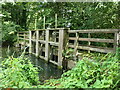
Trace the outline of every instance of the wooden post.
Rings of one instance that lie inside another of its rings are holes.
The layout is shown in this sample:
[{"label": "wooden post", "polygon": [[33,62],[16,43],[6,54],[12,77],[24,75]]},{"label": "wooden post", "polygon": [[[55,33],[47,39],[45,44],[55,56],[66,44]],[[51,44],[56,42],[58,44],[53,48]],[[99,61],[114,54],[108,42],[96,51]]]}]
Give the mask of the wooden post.
[{"label": "wooden post", "polygon": [[78,59],[76,58],[77,54],[78,43],[79,35],[80,34],[76,33],[76,39],[74,43],[74,54],[73,52],[74,56],[74,60]]},{"label": "wooden post", "polygon": [[[89,32],[88,34],[88,38],[91,38],[91,36]],[[91,42],[89,40],[88,42],[88,46],[90,46]],[[90,53],[90,50],[88,50],[88,53]]]},{"label": "wooden post", "polygon": [[57,28],[57,14],[55,14],[55,28]]},{"label": "wooden post", "polygon": [[30,30],[29,32],[29,53],[32,53],[32,39],[31,41],[32,36],[32,32]]},{"label": "wooden post", "polygon": [[37,19],[35,19],[35,31],[37,28]]},{"label": "wooden post", "polygon": [[15,46],[19,47],[19,32],[17,34],[17,42],[18,44]]},{"label": "wooden post", "polygon": [[45,28],[45,17],[44,15],[43,27],[44,30]]},{"label": "wooden post", "polygon": [[119,41],[119,32],[115,32],[114,37],[114,42],[115,40],[114,45],[114,51],[116,52],[117,47],[118,49]]},{"label": "wooden post", "polygon": [[48,63],[49,57],[49,30],[46,30],[46,37],[45,50],[45,58]]},{"label": "wooden post", "polygon": [[24,37],[24,45],[26,44],[26,40],[25,39],[26,39],[26,35],[27,34],[23,33]]},{"label": "wooden post", "polygon": [[38,41],[39,39],[39,32],[40,31],[36,30],[36,55],[38,58],[39,52],[39,45],[38,47],[39,43]]},{"label": "wooden post", "polygon": [[64,34],[64,30],[62,29],[63,30],[59,30],[59,40],[58,53],[58,67],[59,65],[62,69],[62,64],[63,56],[62,58],[63,46]]}]

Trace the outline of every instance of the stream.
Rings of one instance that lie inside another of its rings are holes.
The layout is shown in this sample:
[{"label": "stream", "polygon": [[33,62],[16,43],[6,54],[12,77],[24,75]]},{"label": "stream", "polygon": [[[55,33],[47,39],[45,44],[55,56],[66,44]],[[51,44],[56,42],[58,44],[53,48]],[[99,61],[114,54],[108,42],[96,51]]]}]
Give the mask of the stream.
[{"label": "stream", "polygon": [[[63,70],[56,68],[58,67],[50,63],[47,63],[43,60],[34,56],[35,55],[27,54],[24,56],[27,57],[30,61],[31,59],[31,61],[34,65],[42,68],[42,70],[40,70],[39,74],[40,80],[44,80],[52,78],[59,78],[61,75],[63,71]],[[15,57],[19,57],[21,54],[22,53],[20,49],[15,47],[10,47],[9,49],[5,47],[1,47],[3,48],[0,48],[0,57],[4,58],[2,60],[5,58],[7,58],[8,54],[9,56],[13,55]],[[1,59],[0,61],[1,63]]]}]

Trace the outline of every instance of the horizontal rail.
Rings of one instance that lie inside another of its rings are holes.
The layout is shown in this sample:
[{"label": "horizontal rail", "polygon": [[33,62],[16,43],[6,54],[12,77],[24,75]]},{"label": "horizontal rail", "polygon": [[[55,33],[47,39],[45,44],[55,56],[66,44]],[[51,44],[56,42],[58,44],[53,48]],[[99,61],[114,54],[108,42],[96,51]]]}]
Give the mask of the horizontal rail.
[{"label": "horizontal rail", "polygon": [[96,29],[92,30],[94,29],[90,29],[88,30],[68,30],[68,33],[78,33],[76,32],[81,33],[112,33],[119,32],[120,30],[120,29]]},{"label": "horizontal rail", "polygon": [[[78,46],[77,49],[89,50],[93,51],[106,53],[110,52],[114,52],[114,49],[110,48],[104,48],[98,47],[86,46]],[[74,45],[69,45],[70,48],[74,48]]]},{"label": "horizontal rail", "polygon": [[43,40],[39,40],[37,41],[43,44],[45,44],[47,42]]},{"label": "horizontal rail", "polygon": [[50,45],[57,46],[60,44],[56,42],[49,42]]},{"label": "horizontal rail", "polygon": [[68,28],[51,28],[49,29],[42,29],[30,30],[31,31],[39,31],[52,30],[56,30],[54,31],[59,30],[68,30]]},{"label": "horizontal rail", "polygon": [[56,65],[58,65],[58,63],[54,61],[50,60],[50,62]]},{"label": "horizontal rail", "polygon": [[[92,38],[78,38],[79,41],[85,41],[98,42],[103,42],[110,43],[114,43],[114,39],[104,39]],[[69,40],[76,40],[76,38],[74,37],[69,37]]]},{"label": "horizontal rail", "polygon": [[22,33],[30,33],[27,31],[22,31],[18,32],[19,34]]}]

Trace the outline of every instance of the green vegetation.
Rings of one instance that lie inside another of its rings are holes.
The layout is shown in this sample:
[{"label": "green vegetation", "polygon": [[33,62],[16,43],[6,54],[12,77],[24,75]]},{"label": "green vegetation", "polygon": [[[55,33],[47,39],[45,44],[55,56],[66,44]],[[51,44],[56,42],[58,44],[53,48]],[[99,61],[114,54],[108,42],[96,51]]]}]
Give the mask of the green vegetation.
[{"label": "green vegetation", "polygon": [[[55,14],[57,14],[58,18],[57,22],[58,28],[70,28],[71,30],[88,29],[119,29],[120,25],[120,9],[119,11],[120,6],[120,2],[96,2],[92,3],[72,2],[53,2],[55,3],[49,2],[15,2],[13,3],[3,3],[2,6],[2,16],[3,14],[2,21],[2,41],[4,45],[8,44],[13,45],[13,43],[17,41],[17,35],[16,37],[18,31],[25,31],[35,29],[35,20],[37,23],[37,29],[42,29],[43,27],[43,17],[46,16],[46,28],[51,27],[49,28],[54,28],[55,26]],[[81,55],[84,57],[82,60],[78,60],[76,67],[66,72],[62,75],[60,79],[55,79],[45,80],[42,84],[39,80],[38,73],[38,68],[33,65],[28,59],[24,58],[24,55],[18,58],[13,58],[15,57],[10,56],[4,60],[1,64],[0,73],[0,87],[4,87],[6,88],[10,87],[15,88],[119,88],[120,86],[120,77],[119,73],[120,69],[120,49],[118,49],[118,51],[115,55],[113,54],[109,54],[109,53],[104,56],[103,54],[94,54],[90,53]],[[106,38],[109,39],[113,39],[114,35],[110,33],[111,34],[103,34],[99,33],[101,34],[91,34],[91,38],[96,38],[100,37],[102,39]],[[64,51],[63,55],[66,61],[73,58],[74,56],[70,54],[74,52],[72,49],[67,49],[69,50]],[[110,43],[108,44],[104,43],[100,43],[92,42],[91,45],[108,47],[112,47],[114,46]],[[89,36],[86,34],[80,34],[82,38],[86,38]],[[80,43],[84,45],[87,43]],[[74,36],[73,34],[70,36]]]},{"label": "green vegetation", "polygon": [[44,88],[44,87],[46,88],[50,87],[49,88],[79,88],[116,88],[120,87],[120,74],[119,76],[120,66],[119,68],[120,63],[119,60],[116,55],[110,54],[105,54],[107,55],[100,59],[99,58],[99,62],[94,61],[90,61],[88,58],[84,58],[77,63],[76,67],[71,70],[68,71],[63,74],[61,78],[56,80],[54,79],[53,79],[46,81],[44,85],[38,86]]},{"label": "green vegetation", "polygon": [[[14,26],[19,25],[19,30],[17,27],[16,30],[12,30],[14,31],[19,31],[35,29],[35,19],[37,22],[37,29],[42,29],[43,27],[43,17],[46,16],[46,28],[50,25],[47,23],[51,23],[50,28],[54,28],[55,26],[55,14],[57,14],[58,18],[57,22],[58,28],[62,28],[67,27],[71,29],[71,30],[88,29],[107,29],[109,28],[114,29],[118,29],[120,24],[120,18],[119,20],[120,13],[119,9],[120,5],[120,2],[95,2],[87,3],[89,2],[84,3],[80,2],[42,2],[16,2],[12,3],[3,3],[2,6],[2,14],[4,15],[2,21],[4,26],[4,22],[10,23],[8,22],[11,22],[15,24],[12,26],[14,29]],[[9,29],[9,26],[6,25],[7,28],[3,29],[3,33],[10,33],[5,31]],[[103,38],[108,37],[113,37],[113,35],[102,35]],[[4,42],[6,38],[7,37],[3,37]],[[100,35],[92,35],[97,37]],[[11,40],[13,36],[12,35]],[[10,25],[11,27],[11,24]]]},{"label": "green vegetation", "polygon": [[38,69],[39,68],[35,67],[34,66],[28,59],[21,57],[17,58],[10,57],[6,58],[1,64],[2,68],[2,71],[0,73],[0,87],[9,88],[7,87],[18,88],[29,88],[35,85],[38,85],[39,83]]},{"label": "green vegetation", "polygon": [[19,25],[15,25],[13,22],[9,21],[7,22],[3,22],[2,27],[3,32],[2,33],[2,42],[3,44],[7,42],[8,43],[11,45],[16,41],[17,41],[17,35],[16,37],[17,28],[19,28]]},{"label": "green vegetation", "polygon": [[17,58],[10,57],[4,60],[1,65],[2,65],[2,72],[0,73],[1,77],[0,83],[0,87],[4,87],[21,88],[58,88],[116,88],[120,87],[120,77],[119,73],[120,69],[119,65],[120,65],[119,57],[118,55],[120,51],[119,52],[119,48],[118,51],[116,55],[114,54],[109,53],[107,54],[102,58],[96,58],[92,59],[95,61],[91,61],[89,58],[85,57],[81,60],[78,61],[76,66],[73,69],[69,70],[62,75],[60,79],[55,79],[45,80],[45,81],[41,83],[39,82],[38,73],[38,69],[32,65],[30,61],[27,59],[22,57],[24,56],[22,54],[21,57]]}]

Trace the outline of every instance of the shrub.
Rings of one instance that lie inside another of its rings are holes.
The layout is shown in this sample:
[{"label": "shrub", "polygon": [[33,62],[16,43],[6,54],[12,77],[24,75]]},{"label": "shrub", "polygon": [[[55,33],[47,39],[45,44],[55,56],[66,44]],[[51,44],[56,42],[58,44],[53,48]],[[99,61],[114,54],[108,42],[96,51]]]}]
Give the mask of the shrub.
[{"label": "shrub", "polygon": [[119,76],[120,66],[119,68],[120,64],[119,59],[115,56],[117,55],[118,57],[117,53],[116,55],[111,54],[107,54],[107,55],[100,59],[101,58],[96,58],[100,60],[92,61],[91,62],[88,58],[84,58],[77,63],[76,67],[64,73],[60,79],[55,80],[55,79],[47,81],[46,82],[44,85],[45,86],[60,88],[116,88],[120,87],[120,74]]},{"label": "shrub", "polygon": [[35,66],[30,62],[31,61],[27,59],[22,57],[16,58],[10,57],[6,59],[2,62],[1,67],[2,65],[2,71],[0,73],[1,77],[0,78],[0,87],[4,87],[7,88],[9,87],[16,88],[14,87],[19,88],[28,88],[34,86],[32,85],[37,85],[39,82],[38,72],[38,68],[37,67],[33,67]]}]

